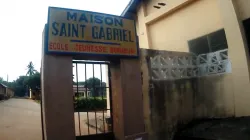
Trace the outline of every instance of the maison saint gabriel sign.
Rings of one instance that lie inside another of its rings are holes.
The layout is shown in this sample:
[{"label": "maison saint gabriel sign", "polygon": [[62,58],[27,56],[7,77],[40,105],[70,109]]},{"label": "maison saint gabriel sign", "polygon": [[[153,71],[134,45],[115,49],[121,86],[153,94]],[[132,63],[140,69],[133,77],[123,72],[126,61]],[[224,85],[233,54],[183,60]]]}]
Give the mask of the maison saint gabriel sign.
[{"label": "maison saint gabriel sign", "polygon": [[135,24],[134,20],[124,18],[117,16],[105,14],[86,11],[53,7],[49,7],[47,24],[46,49],[47,53],[84,54],[109,55],[124,56],[133,57],[138,56],[138,48],[136,36]]}]

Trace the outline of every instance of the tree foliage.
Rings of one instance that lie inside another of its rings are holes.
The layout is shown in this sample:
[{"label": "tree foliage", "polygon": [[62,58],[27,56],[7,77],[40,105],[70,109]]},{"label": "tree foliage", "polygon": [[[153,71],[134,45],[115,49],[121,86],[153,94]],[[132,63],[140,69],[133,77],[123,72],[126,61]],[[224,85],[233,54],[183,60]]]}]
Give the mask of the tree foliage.
[{"label": "tree foliage", "polygon": [[28,88],[31,88],[32,90],[39,89],[40,89],[41,81],[41,76],[39,72],[36,72],[36,73],[28,77],[26,84],[30,87]]},{"label": "tree foliage", "polygon": [[85,81],[85,84],[90,91],[91,95],[95,97],[101,96],[103,96],[101,95],[106,96],[106,90],[105,86],[106,88],[106,83],[104,82],[101,83],[101,80],[97,78],[93,77],[95,78],[90,78]]},{"label": "tree foliage", "polygon": [[27,67],[28,70],[26,75],[24,76],[20,76],[15,80],[11,82],[4,81],[3,78],[0,77],[0,83],[2,83],[6,85],[13,90],[14,90],[15,96],[21,96],[19,97],[25,96],[26,92],[28,95],[29,91],[29,88],[33,89],[31,90],[40,89],[41,82],[40,73],[35,70],[32,62],[30,62]]},{"label": "tree foliage", "polygon": [[[15,94],[15,96],[25,96],[25,94],[29,92],[29,88],[31,88],[33,90],[40,89],[41,85],[41,77],[40,73],[36,71],[32,62],[29,62],[28,66],[27,67],[27,72],[25,76],[20,76],[15,80],[13,82],[9,82],[5,81],[4,80],[1,76],[0,79],[0,83],[2,83],[14,90]],[[93,77],[95,78],[90,78],[85,81],[80,81],[79,80],[78,85],[85,85],[90,91],[91,96],[97,97],[101,97],[103,95],[105,98],[107,89],[106,87],[106,83],[101,81],[99,78]],[[77,83],[73,81],[73,85],[74,83],[76,85]]]},{"label": "tree foliage", "polygon": [[15,94],[15,96],[21,96],[19,97],[25,96],[26,93],[29,93],[29,88],[33,89],[31,90],[40,89],[40,83],[41,85],[40,78],[40,74],[41,73],[37,72],[36,73],[30,76],[20,76],[15,80],[12,82],[8,82],[6,85],[12,89],[14,90]]},{"label": "tree foliage", "polygon": [[27,67],[27,71],[28,70],[26,74],[26,75],[30,76],[34,75],[37,71],[35,69],[32,61],[30,62],[29,63]]},{"label": "tree foliage", "polygon": [[28,76],[19,76],[19,78],[18,78],[10,84],[11,87],[14,91],[16,96],[25,96],[25,93],[28,93],[28,86],[27,84]]}]

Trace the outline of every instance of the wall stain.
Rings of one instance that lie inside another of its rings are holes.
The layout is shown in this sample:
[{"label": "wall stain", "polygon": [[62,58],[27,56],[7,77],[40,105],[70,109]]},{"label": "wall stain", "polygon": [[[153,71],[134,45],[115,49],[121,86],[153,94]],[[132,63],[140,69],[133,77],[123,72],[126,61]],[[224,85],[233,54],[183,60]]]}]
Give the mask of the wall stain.
[{"label": "wall stain", "polygon": [[[231,76],[230,74],[211,76],[202,77],[186,79],[172,80],[163,80],[155,81],[151,78],[153,74],[151,69],[150,62],[150,57],[158,55],[172,55],[170,56],[179,55],[190,55],[187,53],[178,52],[160,51],[154,50],[140,49],[140,57],[143,68],[142,69],[142,73],[147,70],[148,75],[142,74],[143,78],[147,78],[147,81],[143,80],[144,81],[143,86],[144,90],[143,96],[147,96],[149,99],[146,106],[144,103],[145,110],[149,110],[148,116],[145,116],[146,127],[149,134],[149,140],[172,140],[176,132],[178,131],[190,122],[196,119],[206,118],[221,117],[227,117],[233,115],[233,104],[233,97],[233,93],[229,92],[224,88],[231,85],[231,82],[226,80]],[[148,87],[145,87],[146,83],[147,82]],[[222,105],[227,103],[227,105]]]}]

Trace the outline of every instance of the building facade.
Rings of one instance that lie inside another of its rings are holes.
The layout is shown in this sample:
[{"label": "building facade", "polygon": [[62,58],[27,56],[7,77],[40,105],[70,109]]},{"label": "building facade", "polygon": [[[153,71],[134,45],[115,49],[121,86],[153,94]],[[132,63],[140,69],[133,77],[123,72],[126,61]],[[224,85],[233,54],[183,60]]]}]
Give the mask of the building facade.
[{"label": "building facade", "polygon": [[3,99],[10,98],[14,96],[14,91],[6,86],[6,85],[0,83],[0,100]]},{"label": "building facade", "polygon": [[249,101],[250,97],[249,66],[249,53],[250,31],[250,8],[249,10],[250,0],[132,0],[121,15],[136,20],[136,28],[139,41],[139,47],[141,48],[159,50],[164,50],[178,52],[189,52],[196,55],[206,54],[223,50],[227,50],[229,60],[231,64],[231,69],[230,76],[232,80],[235,110],[235,116],[246,116],[250,115],[250,110],[246,107],[250,105]]},{"label": "building facade", "polygon": [[90,92],[90,90],[86,88],[85,87],[84,85],[80,85],[76,86],[78,85],[73,85],[73,90],[74,96],[80,96],[87,97],[91,97]]}]

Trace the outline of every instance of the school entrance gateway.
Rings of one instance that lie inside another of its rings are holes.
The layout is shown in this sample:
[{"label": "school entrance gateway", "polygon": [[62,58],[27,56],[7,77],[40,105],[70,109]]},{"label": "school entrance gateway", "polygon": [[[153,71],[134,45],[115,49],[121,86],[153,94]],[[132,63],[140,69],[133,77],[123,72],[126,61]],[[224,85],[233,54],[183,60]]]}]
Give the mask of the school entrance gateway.
[{"label": "school entrance gateway", "polygon": [[136,35],[135,24],[133,20],[127,19],[117,16],[86,11],[53,7],[49,7],[48,14],[48,20],[43,32],[43,46],[41,76],[42,76],[42,113],[43,135],[43,140],[89,140],[110,140],[114,139],[125,140],[146,140],[147,136],[144,130],[143,114],[140,64],[138,58],[138,43]]}]

